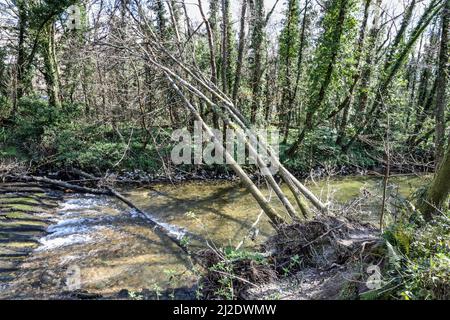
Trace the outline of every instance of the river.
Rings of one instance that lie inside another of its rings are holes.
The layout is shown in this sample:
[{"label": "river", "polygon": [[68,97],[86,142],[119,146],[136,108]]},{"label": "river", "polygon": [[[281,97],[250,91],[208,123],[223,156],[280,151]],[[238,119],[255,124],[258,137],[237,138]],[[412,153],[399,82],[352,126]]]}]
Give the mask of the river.
[{"label": "river", "polygon": [[[95,196],[75,194],[65,194],[49,216],[48,234],[40,238],[32,248],[31,254],[22,261],[13,281],[0,286],[0,298],[56,298],[64,291],[78,289],[111,297],[126,288],[133,297],[144,289],[155,294],[156,298],[169,288],[191,288],[195,286],[197,275],[192,272],[190,262],[173,243],[157,233],[134,212],[116,200],[105,196]],[[206,246],[233,246],[252,247],[263,241],[274,231],[252,197],[238,182],[191,182],[179,184],[161,184],[143,188],[128,188],[120,191],[141,208],[162,222],[195,235],[202,240],[193,240],[189,246],[193,251]],[[362,212],[358,218],[369,223],[378,223],[382,178],[355,176],[306,182],[309,188],[323,200],[339,206],[343,213],[357,211]],[[425,177],[402,176],[390,178],[389,194],[406,198],[424,182]],[[278,209],[282,209],[280,203],[266,191],[267,196],[271,196],[273,205]]]}]

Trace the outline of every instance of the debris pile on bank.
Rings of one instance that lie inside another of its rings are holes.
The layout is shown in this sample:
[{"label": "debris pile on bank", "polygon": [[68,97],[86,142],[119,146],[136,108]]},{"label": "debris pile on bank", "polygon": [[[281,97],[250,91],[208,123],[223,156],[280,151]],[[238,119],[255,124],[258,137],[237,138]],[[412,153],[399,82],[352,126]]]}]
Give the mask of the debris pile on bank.
[{"label": "debris pile on bank", "polygon": [[[313,220],[300,222],[280,227],[275,235],[271,237],[259,248],[258,253],[243,253],[239,251],[232,254],[226,252],[212,249],[202,251],[199,255],[207,271],[201,280],[202,298],[227,298],[240,299],[257,298],[263,288],[279,283],[284,283],[291,277],[302,279],[290,293],[299,293],[308,287],[309,291],[314,283],[318,286],[326,283],[333,286],[334,291],[344,289],[346,281],[341,280],[338,284],[336,277],[337,273],[352,278],[354,271],[363,265],[378,264],[384,259],[383,246],[379,236],[379,232],[374,226],[357,222],[347,218],[326,216],[320,216]],[[266,294],[258,298],[268,298]],[[326,281],[331,279],[335,281]]]}]

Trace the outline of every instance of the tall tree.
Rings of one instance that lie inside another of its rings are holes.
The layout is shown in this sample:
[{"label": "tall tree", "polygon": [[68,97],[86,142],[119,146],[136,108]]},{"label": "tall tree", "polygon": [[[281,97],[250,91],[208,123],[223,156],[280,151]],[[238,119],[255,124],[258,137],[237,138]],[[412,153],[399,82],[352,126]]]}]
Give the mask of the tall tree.
[{"label": "tall tree", "polygon": [[342,49],[342,37],[347,28],[346,23],[348,20],[350,10],[354,4],[354,0],[331,0],[328,4],[323,21],[324,31],[321,37],[316,53],[314,70],[311,71],[311,86],[309,94],[310,96],[308,103],[304,125],[292,146],[289,149],[287,153],[291,156],[295,154],[306,135],[316,124],[316,116],[321,110],[327,95],[329,87],[332,82],[338,56]]},{"label": "tall tree", "polygon": [[[27,86],[31,81],[29,71],[34,61],[35,55],[39,52],[42,57],[44,64],[44,77],[46,82],[49,104],[55,107],[61,107],[61,99],[59,69],[56,52],[55,29],[55,22],[60,15],[66,11],[68,7],[76,3],[78,0],[42,1],[24,1],[20,0],[16,3],[19,15],[19,31],[18,52],[17,65],[18,63],[17,82],[17,89],[16,98],[14,104],[17,105],[17,101],[24,93]],[[30,53],[26,52],[25,45],[28,38],[32,38],[32,43]]]},{"label": "tall tree", "polygon": [[377,86],[374,99],[371,107],[365,115],[364,120],[360,121],[362,123],[356,128],[355,132],[343,148],[344,151],[348,150],[349,148],[363,131],[367,130],[374,121],[378,119],[384,105],[384,102],[389,95],[390,86],[400,70],[414,45],[424,31],[439,12],[441,7],[441,0],[432,0],[425,9],[422,15],[410,34],[407,40],[401,43],[395,40],[392,46],[394,47],[389,50],[396,57],[389,60],[389,55],[382,71],[381,78]]},{"label": "tall tree", "polygon": [[256,123],[257,114],[261,107],[262,78],[263,72],[263,44],[264,40],[265,18],[264,0],[250,0],[252,12],[251,23],[251,55],[250,60],[252,96],[251,113],[251,123]]},{"label": "tall tree", "polygon": [[230,54],[232,50],[232,32],[231,23],[230,0],[222,0],[222,67],[222,91],[227,95],[231,89],[232,67]]},{"label": "tall tree", "polygon": [[442,11],[442,19],[441,38],[438,73],[436,83],[437,83],[436,102],[436,131],[435,135],[436,143],[436,162],[439,163],[442,159],[444,155],[445,135],[445,109],[447,105],[447,98],[446,93],[448,85],[449,61],[449,45],[448,45],[450,13],[450,0],[446,0],[445,5]]},{"label": "tall tree", "polygon": [[[360,84],[358,89],[357,98],[357,104],[355,112],[355,115],[353,119],[353,123],[357,124],[361,121],[366,110],[369,98],[371,84],[374,71],[375,68],[374,63],[376,52],[376,48],[378,44],[379,35],[380,31],[380,16],[382,0],[377,0],[376,5],[375,3],[372,22],[372,26],[369,32],[368,41],[365,56],[365,63],[362,71]],[[340,139],[343,140],[343,137]]]},{"label": "tall tree", "polygon": [[155,0],[153,4],[153,8],[152,8],[156,15],[156,28],[161,38],[163,39],[166,37],[167,23],[168,23],[167,18],[167,14],[165,6],[163,0]]},{"label": "tall tree", "polygon": [[18,0],[16,4],[18,13],[18,27],[19,31],[18,38],[17,62],[16,89],[15,96],[13,100],[13,115],[15,114],[17,107],[18,102],[23,96],[26,90],[29,85],[29,79],[27,75],[26,58],[26,54],[25,43],[27,35],[28,25],[28,14],[27,1],[23,0]]},{"label": "tall tree", "polygon": [[239,37],[238,44],[238,53],[235,73],[233,87],[232,100],[235,105],[237,104],[238,95],[241,82],[243,62],[244,52],[246,40],[246,30],[245,32],[246,24],[246,20],[248,0],[242,0],[241,14],[240,19]]},{"label": "tall tree", "polygon": [[53,21],[49,21],[45,26],[41,35],[41,39],[40,43],[41,49],[41,53],[43,57],[44,65],[44,74],[47,88],[47,92],[49,100],[49,104],[55,108],[61,108],[60,81],[57,58],[56,57],[55,30],[55,26]]},{"label": "tall tree", "polygon": [[[303,16],[301,25],[299,43],[296,72],[296,75],[294,87],[294,91],[288,104],[288,110],[292,110],[297,99],[298,91],[299,93],[300,82],[302,75],[303,70],[305,69],[303,65],[305,58],[305,52],[307,48],[308,44],[308,30],[310,26],[310,15],[311,7],[312,0],[306,0],[303,10]],[[289,120],[292,119],[290,115]],[[285,134],[288,135],[288,133]]]},{"label": "tall tree", "polygon": [[364,2],[363,17],[355,50],[354,58],[355,62],[353,66],[353,76],[351,80],[350,88],[346,96],[340,105],[338,106],[337,111],[338,112],[342,110],[342,118],[339,124],[338,133],[336,144],[342,145],[342,141],[344,137],[349,117],[350,108],[352,104],[353,100],[354,92],[360,79],[361,73],[361,63],[363,54],[363,50],[366,36],[366,31],[368,20],[369,14],[369,10],[372,0],[365,0]]},{"label": "tall tree", "polygon": [[415,122],[412,134],[411,134],[407,144],[413,146],[415,141],[419,136],[428,117],[432,116],[434,110],[433,107],[435,99],[437,82],[434,78],[433,65],[437,58],[437,56],[435,48],[438,42],[438,34],[432,29],[429,42],[425,47],[425,50],[422,62],[423,66],[421,71],[419,84],[417,90],[417,96],[415,100]]},{"label": "tall tree", "polygon": [[[218,86],[218,81],[216,49],[215,32],[217,24],[217,0],[210,1],[210,15],[209,19],[207,18],[203,8],[202,0],[198,0],[199,10],[200,13],[206,28],[207,37],[209,52],[209,60],[211,76],[211,81],[214,85]],[[213,123],[216,128],[219,128],[219,119],[217,115],[213,111]]]},{"label": "tall tree", "polygon": [[294,89],[292,85],[292,80],[293,76],[296,72],[295,68],[297,67],[296,63],[299,53],[299,36],[300,32],[299,27],[299,4],[298,0],[289,0],[287,6],[284,24],[279,41],[279,50],[280,68],[279,75],[282,88],[281,99],[279,109],[280,122],[284,123],[284,143],[288,142],[287,141],[289,130],[290,120],[292,113],[290,102],[294,93]]}]

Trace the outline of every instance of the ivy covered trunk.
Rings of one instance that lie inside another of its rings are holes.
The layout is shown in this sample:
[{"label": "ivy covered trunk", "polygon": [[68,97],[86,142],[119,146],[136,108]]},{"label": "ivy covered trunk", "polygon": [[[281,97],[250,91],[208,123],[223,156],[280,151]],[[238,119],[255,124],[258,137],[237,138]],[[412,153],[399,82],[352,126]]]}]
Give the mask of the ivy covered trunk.
[{"label": "ivy covered trunk", "polygon": [[251,107],[251,122],[256,123],[257,113],[261,106],[261,80],[263,72],[263,68],[262,64],[263,56],[264,26],[265,26],[264,19],[264,1],[260,0],[256,0],[253,5],[252,10],[252,28],[251,47],[252,53],[250,70],[251,68],[251,82],[253,101]]},{"label": "ivy covered trunk", "polygon": [[28,18],[25,1],[21,0],[17,2],[17,4],[19,23],[18,27],[19,31],[18,38],[17,63],[16,88],[15,97],[13,103],[13,116],[17,109],[17,105],[19,100],[24,96],[25,90],[27,86],[26,79],[26,67],[25,69],[26,59],[25,44],[27,29],[27,22]]},{"label": "ivy covered trunk", "polygon": [[55,108],[61,108],[60,85],[58,67],[56,57],[54,27],[54,23],[48,23],[44,28],[42,36],[41,43],[42,55],[44,63],[44,72],[47,89],[49,104]]},{"label": "ivy covered trunk", "polygon": [[427,220],[431,220],[435,214],[445,206],[450,192],[450,185],[449,181],[450,175],[450,143],[449,145],[446,154],[438,170],[435,175],[434,179],[426,194],[425,198],[421,200],[419,208],[420,210]]},{"label": "ivy covered trunk", "polygon": [[436,83],[437,83],[436,104],[436,163],[439,163],[444,154],[445,144],[445,109],[447,105],[446,93],[448,85],[449,59],[448,44],[450,13],[450,0],[447,0],[442,12],[442,22],[441,39],[439,63],[439,68]]}]

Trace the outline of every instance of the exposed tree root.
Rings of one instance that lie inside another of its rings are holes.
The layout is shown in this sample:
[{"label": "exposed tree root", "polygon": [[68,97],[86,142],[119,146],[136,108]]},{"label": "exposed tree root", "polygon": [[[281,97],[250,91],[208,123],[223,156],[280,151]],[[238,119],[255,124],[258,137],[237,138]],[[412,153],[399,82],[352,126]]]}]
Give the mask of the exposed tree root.
[{"label": "exposed tree root", "polygon": [[[260,256],[265,261],[257,261],[253,258],[229,259],[224,253],[211,249],[201,253],[207,267],[207,272],[201,281],[204,298],[243,298],[254,297],[248,291],[258,292],[258,288],[273,283],[281,283],[289,276],[296,277],[300,274],[303,279],[298,285],[296,291],[302,291],[301,282],[311,287],[326,284],[334,287],[338,286],[337,277],[344,280],[343,274],[349,273],[347,277],[352,277],[351,272],[363,264],[376,264],[380,262],[384,255],[378,252],[382,246],[376,228],[367,224],[363,224],[347,219],[328,216],[284,226],[279,229],[277,234],[268,239],[260,248]],[[340,281],[338,290],[343,286],[345,281]]]},{"label": "exposed tree root", "polygon": [[232,259],[226,258],[221,252],[211,249],[204,250],[199,253],[200,260],[205,268],[206,272],[201,281],[201,288],[202,298],[207,300],[219,298],[239,298],[246,289],[250,287],[256,287],[260,284],[269,282],[277,279],[277,272],[273,269],[271,265],[265,262],[258,262],[251,258]]},{"label": "exposed tree root", "polygon": [[[369,224],[364,224],[344,218],[328,217],[319,217],[314,220],[305,222],[300,222],[290,225],[285,226],[278,231],[276,235],[270,238],[264,245],[264,250],[270,253],[277,270],[282,271],[291,265],[289,272],[293,272],[302,267],[310,266],[325,270],[334,266],[343,264],[356,255],[360,256],[361,250],[377,244],[379,240],[377,229]],[[297,268],[292,258],[298,256]]]}]

